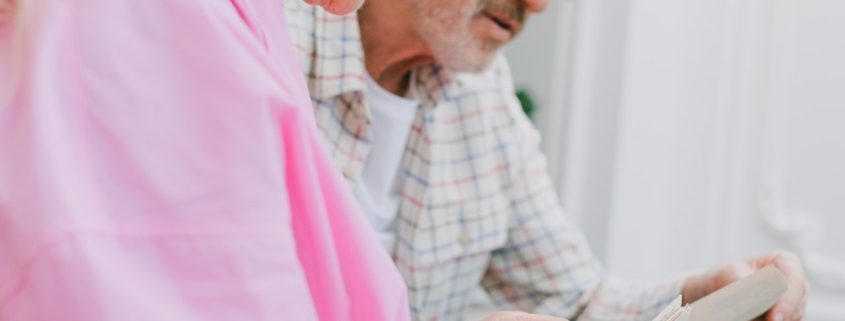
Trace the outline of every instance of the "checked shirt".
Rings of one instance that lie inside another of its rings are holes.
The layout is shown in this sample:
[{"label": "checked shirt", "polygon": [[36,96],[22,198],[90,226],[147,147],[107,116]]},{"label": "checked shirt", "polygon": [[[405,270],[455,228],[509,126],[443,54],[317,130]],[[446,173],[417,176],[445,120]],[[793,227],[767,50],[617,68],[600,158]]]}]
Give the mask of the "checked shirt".
[{"label": "checked shirt", "polygon": [[[435,65],[421,67],[414,72],[417,92],[421,100],[404,153],[398,185],[401,201],[397,221],[397,241],[392,256],[408,287],[410,309],[414,320],[462,320],[470,306],[472,293],[485,292],[498,309],[517,310],[581,320],[649,320],[681,292],[682,279],[652,283],[624,281],[606,276],[600,263],[591,252],[583,235],[562,212],[539,148],[539,136],[521,110],[506,61],[499,57],[486,72],[475,74],[449,74]],[[286,16],[292,40],[298,51],[301,67],[307,79],[318,127],[327,150],[353,189],[368,157],[379,157],[369,154],[370,126],[372,122],[368,109],[363,52],[356,15],[336,16],[298,1],[286,1]]]}]

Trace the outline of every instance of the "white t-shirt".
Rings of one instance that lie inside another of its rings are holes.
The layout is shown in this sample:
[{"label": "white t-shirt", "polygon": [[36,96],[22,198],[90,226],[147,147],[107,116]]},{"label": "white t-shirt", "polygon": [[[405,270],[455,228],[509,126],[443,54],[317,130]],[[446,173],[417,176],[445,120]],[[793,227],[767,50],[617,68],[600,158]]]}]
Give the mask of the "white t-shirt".
[{"label": "white t-shirt", "polygon": [[390,253],[393,249],[396,238],[396,221],[400,200],[396,184],[406,144],[415,116],[419,102],[411,86],[410,98],[396,96],[379,86],[370,76],[366,74],[366,80],[368,92],[368,103],[370,108],[372,120],[371,126],[370,153],[355,189],[354,194],[365,215],[377,234],[381,242]]}]

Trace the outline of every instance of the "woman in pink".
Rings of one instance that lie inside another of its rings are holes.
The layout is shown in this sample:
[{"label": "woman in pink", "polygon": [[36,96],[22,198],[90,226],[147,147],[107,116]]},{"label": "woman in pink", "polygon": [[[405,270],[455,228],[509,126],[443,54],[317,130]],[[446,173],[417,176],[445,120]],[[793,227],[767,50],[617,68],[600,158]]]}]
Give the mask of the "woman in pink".
[{"label": "woman in pink", "polygon": [[[282,0],[0,0],[0,320],[386,320],[408,320],[404,285],[385,251],[381,248],[319,145],[314,130],[309,98],[285,29]],[[340,14],[358,6],[357,0],[329,0],[318,3]]]}]

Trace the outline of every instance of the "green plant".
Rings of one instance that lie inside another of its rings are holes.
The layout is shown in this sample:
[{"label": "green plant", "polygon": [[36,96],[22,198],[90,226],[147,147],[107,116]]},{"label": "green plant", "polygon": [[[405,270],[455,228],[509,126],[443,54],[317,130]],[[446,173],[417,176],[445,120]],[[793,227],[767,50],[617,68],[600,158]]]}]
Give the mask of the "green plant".
[{"label": "green plant", "polygon": [[535,104],[528,91],[524,89],[519,89],[521,90],[517,90],[516,95],[520,103],[525,114],[530,118],[532,118],[535,110]]}]

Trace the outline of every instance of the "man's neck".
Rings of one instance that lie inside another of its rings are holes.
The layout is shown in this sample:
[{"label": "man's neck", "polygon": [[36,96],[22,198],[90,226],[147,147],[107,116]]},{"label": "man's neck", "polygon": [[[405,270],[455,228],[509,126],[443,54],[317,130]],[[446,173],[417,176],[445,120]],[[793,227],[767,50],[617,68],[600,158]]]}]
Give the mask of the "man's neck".
[{"label": "man's neck", "polygon": [[370,76],[383,88],[390,92],[399,96],[404,96],[410,83],[410,73],[414,68],[434,61],[429,49],[415,31],[413,27],[417,18],[409,2],[402,0],[368,0],[358,14],[366,69]]}]

